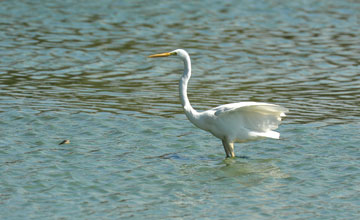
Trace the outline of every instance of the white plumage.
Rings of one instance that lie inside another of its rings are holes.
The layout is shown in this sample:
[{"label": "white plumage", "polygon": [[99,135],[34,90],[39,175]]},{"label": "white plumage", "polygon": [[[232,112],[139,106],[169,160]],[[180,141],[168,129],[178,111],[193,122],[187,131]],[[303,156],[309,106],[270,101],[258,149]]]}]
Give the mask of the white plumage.
[{"label": "white plumage", "polygon": [[273,130],[277,129],[281,121],[281,117],[287,116],[285,114],[288,110],[285,108],[277,105],[258,102],[242,102],[222,105],[212,109],[202,112],[198,112],[192,108],[187,96],[187,88],[188,82],[191,76],[191,63],[189,55],[185,50],[178,49],[171,52],[152,55],[148,57],[163,57],[175,55],[183,60],[184,64],[184,72],[179,82],[179,89],[180,99],[186,115],[189,120],[196,126],[201,129],[208,131],[216,137],[222,140],[225,152],[227,157],[234,157],[234,142],[244,142],[261,138],[271,138],[278,139],[280,135],[279,133]]}]

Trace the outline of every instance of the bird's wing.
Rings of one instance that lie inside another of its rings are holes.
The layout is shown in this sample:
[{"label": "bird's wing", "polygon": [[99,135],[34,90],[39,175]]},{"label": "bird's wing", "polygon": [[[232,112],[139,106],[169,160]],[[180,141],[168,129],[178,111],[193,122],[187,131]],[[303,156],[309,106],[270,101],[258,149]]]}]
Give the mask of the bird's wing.
[{"label": "bird's wing", "polygon": [[255,132],[267,132],[276,129],[281,122],[281,117],[287,116],[284,114],[289,111],[285,108],[277,105],[265,103],[253,102],[239,102],[241,103],[236,103],[224,105],[212,109],[217,117],[225,119],[229,119],[236,123],[237,121],[240,123],[250,131]]},{"label": "bird's wing", "polygon": [[252,111],[259,112],[263,114],[276,113],[280,113],[281,115],[279,116],[285,116],[285,113],[289,110],[285,108],[274,104],[265,103],[257,102],[238,102],[240,103],[235,103],[223,105],[217,107],[212,109],[214,111],[216,116],[220,116],[221,114],[232,113],[236,112],[237,111]]}]

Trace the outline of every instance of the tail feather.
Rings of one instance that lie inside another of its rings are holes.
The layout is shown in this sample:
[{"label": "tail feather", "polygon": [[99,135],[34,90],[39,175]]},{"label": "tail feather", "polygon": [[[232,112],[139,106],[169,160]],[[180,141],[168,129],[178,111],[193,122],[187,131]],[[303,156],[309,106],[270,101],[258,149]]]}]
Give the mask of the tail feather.
[{"label": "tail feather", "polygon": [[268,138],[279,139],[280,137],[280,133],[277,133],[279,132],[268,130],[270,131],[264,132],[255,132],[253,131],[249,132],[249,135],[253,137],[264,137]]}]

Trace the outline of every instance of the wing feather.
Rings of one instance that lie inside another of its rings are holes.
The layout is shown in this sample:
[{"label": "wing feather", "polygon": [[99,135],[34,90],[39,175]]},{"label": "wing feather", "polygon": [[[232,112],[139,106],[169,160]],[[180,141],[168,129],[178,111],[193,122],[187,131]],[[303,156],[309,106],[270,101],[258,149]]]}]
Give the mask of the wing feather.
[{"label": "wing feather", "polygon": [[278,126],[281,122],[281,117],[287,116],[284,114],[289,111],[285,108],[277,105],[265,103],[251,102],[239,102],[241,103],[236,103],[224,105],[214,108],[214,113],[217,117],[222,118],[232,124],[234,123],[238,123],[249,131],[249,135],[275,138],[279,138],[279,133],[272,131],[278,128]]},{"label": "wing feather", "polygon": [[289,110],[285,108],[284,107],[273,104],[257,102],[241,102],[239,103],[235,103],[223,105],[217,107],[212,109],[213,110],[215,111],[215,116],[219,116],[224,113],[233,113],[233,111],[254,111],[262,113],[275,113],[280,112],[280,116],[286,116],[285,113]]}]

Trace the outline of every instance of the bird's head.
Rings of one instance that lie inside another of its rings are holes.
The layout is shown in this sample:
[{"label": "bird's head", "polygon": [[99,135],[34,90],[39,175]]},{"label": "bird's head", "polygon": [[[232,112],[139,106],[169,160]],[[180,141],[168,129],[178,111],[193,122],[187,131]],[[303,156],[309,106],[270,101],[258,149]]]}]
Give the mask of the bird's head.
[{"label": "bird's head", "polygon": [[177,49],[175,50],[170,52],[157,54],[151,55],[147,57],[152,58],[165,57],[172,56],[176,56],[181,58],[184,59],[189,56],[187,52],[185,50],[181,49]]}]

